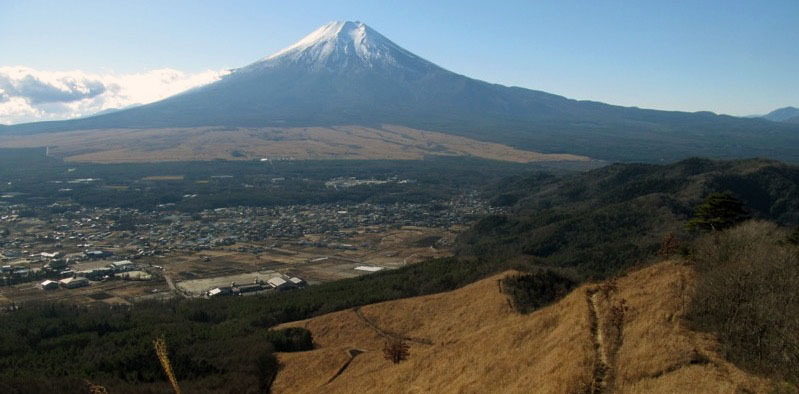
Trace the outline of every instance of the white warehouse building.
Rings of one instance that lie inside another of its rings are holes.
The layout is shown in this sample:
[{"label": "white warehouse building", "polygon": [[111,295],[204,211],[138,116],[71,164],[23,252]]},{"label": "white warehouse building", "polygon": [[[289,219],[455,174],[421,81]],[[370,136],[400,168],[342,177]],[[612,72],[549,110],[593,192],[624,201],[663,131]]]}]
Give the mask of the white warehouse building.
[{"label": "white warehouse building", "polygon": [[90,283],[88,279],[84,277],[72,277],[70,278],[62,279],[60,282],[61,287],[69,289],[77,288],[79,287],[88,286]]}]

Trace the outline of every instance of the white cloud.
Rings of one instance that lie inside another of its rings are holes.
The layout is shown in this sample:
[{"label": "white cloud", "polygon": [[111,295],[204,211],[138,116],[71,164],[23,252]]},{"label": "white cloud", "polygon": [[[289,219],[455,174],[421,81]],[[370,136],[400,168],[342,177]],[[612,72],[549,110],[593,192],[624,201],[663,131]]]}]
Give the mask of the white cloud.
[{"label": "white cloud", "polygon": [[36,121],[68,119],[90,115],[108,109],[123,108],[134,105],[150,103],[184,91],[188,89],[215,81],[230,72],[226,70],[212,70],[196,73],[187,73],[172,69],[160,69],[130,74],[99,74],[80,71],[42,71],[22,66],[0,67],[0,124],[11,124]]}]

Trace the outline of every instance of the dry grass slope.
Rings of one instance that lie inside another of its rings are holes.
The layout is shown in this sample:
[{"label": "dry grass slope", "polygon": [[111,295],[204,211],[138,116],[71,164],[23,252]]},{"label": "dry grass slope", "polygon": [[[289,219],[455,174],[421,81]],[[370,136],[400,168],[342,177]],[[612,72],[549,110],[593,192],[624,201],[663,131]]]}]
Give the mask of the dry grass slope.
[{"label": "dry grass slope", "polygon": [[250,160],[264,158],[293,158],[298,160],[321,159],[381,159],[418,160],[428,156],[474,156],[482,158],[515,162],[556,161],[587,161],[587,157],[568,154],[544,154],[437,132],[416,130],[398,126],[385,125],[380,128],[352,126],[293,128],[237,128],[233,129],[209,127],[193,128],[92,130],[39,134],[28,136],[0,136],[0,147],[18,148],[48,146],[50,154],[72,161],[106,163],[229,159],[234,160]]},{"label": "dry grass slope", "polygon": [[[365,306],[358,311],[348,310],[285,325],[306,327],[312,331],[319,348],[313,351],[279,355],[284,366],[272,387],[276,393],[378,393],[578,393],[601,392],[638,393],[717,393],[768,392],[769,382],[745,373],[718,356],[713,338],[690,331],[681,323],[694,279],[691,267],[667,261],[632,273],[611,284],[589,284],[579,288],[557,303],[527,315],[515,314],[498,288],[498,281],[504,274],[489,278],[452,292]],[[410,337],[410,358],[396,366],[384,359],[381,349],[387,336]],[[596,366],[600,356],[607,367],[600,386],[596,388]],[[349,352],[352,348],[364,351],[353,359]],[[619,305],[627,305],[622,314]],[[605,336],[599,342],[595,336]]]}]

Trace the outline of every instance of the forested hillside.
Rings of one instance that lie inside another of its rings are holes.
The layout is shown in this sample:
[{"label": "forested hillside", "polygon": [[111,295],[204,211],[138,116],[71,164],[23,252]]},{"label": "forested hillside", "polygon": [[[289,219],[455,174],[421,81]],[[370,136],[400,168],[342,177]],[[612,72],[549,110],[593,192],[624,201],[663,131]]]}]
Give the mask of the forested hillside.
[{"label": "forested hillside", "polygon": [[728,191],[743,202],[753,217],[772,220],[783,225],[799,225],[799,167],[766,160],[716,161],[701,159],[689,159],[671,165],[617,164],[564,179],[544,173],[537,173],[504,180],[493,192],[493,204],[512,206],[510,214],[485,217],[459,238],[461,255],[513,259],[528,264],[571,268],[584,276],[612,274],[657,251],[663,238],[670,232],[675,232],[678,238],[687,236],[681,222],[691,217],[695,207],[710,193]]}]

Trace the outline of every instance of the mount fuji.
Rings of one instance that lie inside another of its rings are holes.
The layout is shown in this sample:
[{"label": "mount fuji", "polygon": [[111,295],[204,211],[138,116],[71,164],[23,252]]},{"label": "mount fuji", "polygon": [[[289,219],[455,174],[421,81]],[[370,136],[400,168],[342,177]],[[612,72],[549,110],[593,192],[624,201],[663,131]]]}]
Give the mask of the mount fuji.
[{"label": "mount fuji", "polygon": [[22,124],[0,128],[0,135],[21,135],[86,130],[148,129],[216,127],[236,128],[361,126],[378,128],[389,125],[432,131],[547,153],[571,153],[599,159],[623,161],[670,161],[697,155],[724,158],[761,156],[799,162],[799,126],[756,119],[747,119],[704,112],[693,113],[650,110],[574,100],[544,92],[489,83],[451,72],[404,49],[362,22],[331,22],[319,28],[296,43],[274,54],[232,72],[220,80],[150,104],[86,118],[63,121]]}]

